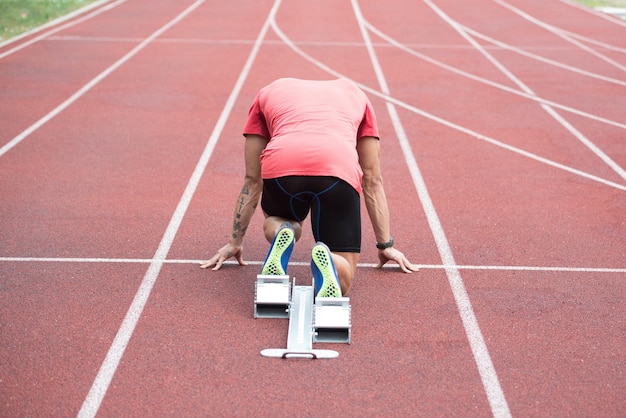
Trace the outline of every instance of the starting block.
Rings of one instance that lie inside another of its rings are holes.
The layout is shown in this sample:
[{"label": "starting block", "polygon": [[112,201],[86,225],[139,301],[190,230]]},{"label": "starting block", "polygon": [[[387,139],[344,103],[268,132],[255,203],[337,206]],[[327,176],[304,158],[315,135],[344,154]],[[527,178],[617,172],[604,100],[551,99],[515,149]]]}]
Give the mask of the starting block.
[{"label": "starting block", "polygon": [[348,297],[336,298],[314,298],[314,286],[296,286],[295,281],[289,289],[289,276],[272,276],[258,275],[255,294],[255,318],[278,318],[289,317],[287,348],[261,350],[261,355],[266,357],[287,358],[329,359],[338,357],[339,353],[332,350],[312,349],[313,343],[351,343],[351,309]]}]

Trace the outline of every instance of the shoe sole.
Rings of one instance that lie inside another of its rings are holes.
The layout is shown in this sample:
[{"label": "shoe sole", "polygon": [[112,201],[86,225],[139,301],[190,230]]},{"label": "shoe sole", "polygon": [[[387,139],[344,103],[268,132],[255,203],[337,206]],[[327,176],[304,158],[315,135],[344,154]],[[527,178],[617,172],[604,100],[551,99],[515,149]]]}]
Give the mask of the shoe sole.
[{"label": "shoe sole", "polygon": [[286,273],[285,268],[283,268],[281,261],[283,255],[289,248],[293,242],[295,237],[293,229],[288,228],[282,228],[277,234],[273,241],[271,250],[264,264],[261,275],[285,275]]},{"label": "shoe sole", "polygon": [[329,249],[324,244],[316,244],[312,250],[312,260],[315,265],[323,277],[323,283],[316,297],[342,297],[341,289],[338,283],[338,278],[336,278],[336,271],[334,267]]}]

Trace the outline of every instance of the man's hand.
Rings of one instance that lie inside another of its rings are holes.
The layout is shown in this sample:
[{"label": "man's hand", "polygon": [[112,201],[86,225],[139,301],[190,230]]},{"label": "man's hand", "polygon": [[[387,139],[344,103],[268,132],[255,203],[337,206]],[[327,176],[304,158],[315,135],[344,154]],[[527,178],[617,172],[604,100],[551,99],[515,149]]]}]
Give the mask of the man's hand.
[{"label": "man's hand", "polygon": [[419,268],[411,263],[402,252],[392,247],[381,250],[378,251],[378,256],[380,261],[377,268],[382,268],[384,264],[390,261],[395,261],[404,272],[409,273],[420,270]]},{"label": "man's hand", "polygon": [[219,270],[223,264],[228,258],[235,257],[240,266],[249,264],[243,260],[243,250],[242,246],[235,246],[229,243],[219,249],[217,253],[209,260],[203,263],[200,267],[204,269],[212,267],[213,271]]}]

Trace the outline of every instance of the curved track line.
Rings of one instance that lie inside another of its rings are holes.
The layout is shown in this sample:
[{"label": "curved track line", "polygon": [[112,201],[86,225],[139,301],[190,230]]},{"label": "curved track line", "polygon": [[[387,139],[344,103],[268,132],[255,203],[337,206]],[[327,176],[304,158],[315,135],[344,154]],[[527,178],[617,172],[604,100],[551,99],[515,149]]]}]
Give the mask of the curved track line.
[{"label": "curved track line", "polygon": [[617,46],[610,44],[591,38],[575,33],[559,27],[551,26],[556,30],[567,35],[580,40],[584,42],[598,46],[605,49],[617,52],[626,53],[626,48]]},{"label": "curved track line", "polygon": [[557,29],[561,32],[564,33],[573,38],[575,38],[587,43],[612,51],[622,53],[626,53],[626,48],[619,47],[589,38],[582,35],[578,34],[562,29]]},{"label": "curved track line", "polygon": [[[526,93],[536,97],[534,91],[523,82],[472,38],[469,34],[464,31],[457,22],[452,19],[430,0],[423,0],[432,9],[447,23],[465,39],[490,62],[508,78]],[[594,143],[567,121],[551,107],[541,103],[541,107],[554,119],[566,129],[623,179],[626,180],[626,171],[620,166]]]},{"label": "curved track line", "polygon": [[[127,0],[118,0],[113,3],[109,4],[86,15],[49,31],[14,47],[0,54],[0,59],[4,58],[9,55],[27,47],[58,32],[68,28],[92,18],[121,4]],[[75,16],[84,13],[86,9],[91,10],[93,7],[86,6],[86,7],[55,21],[27,33],[23,37],[41,30],[46,27],[52,26],[61,22],[66,21]],[[9,43],[15,42],[18,39],[13,39],[4,44],[0,44],[0,48]],[[96,6],[104,2],[101,1],[96,3]]]},{"label": "curved track line", "polygon": [[[78,415],[80,417],[94,417],[99,408],[139,319],[162,267],[178,230],[212,154],[218,140],[244,83],[247,77],[269,27],[269,16],[263,26],[217,121],[214,129],[186,187],[184,192],[165,232],[154,256],[129,309],[113,341]],[[169,28],[182,19],[202,4],[206,0],[198,0],[165,26]],[[276,0],[270,15],[275,12],[281,1]]]},{"label": "curved track line", "polygon": [[606,56],[573,39],[562,31],[562,30],[546,23],[501,0],[494,0],[494,2],[536,25],[541,27],[549,31],[555,35],[587,52],[613,66],[623,71],[626,71],[626,67]]},{"label": "curved track line", "polygon": [[[497,417],[510,417],[511,414],[485,341],[459,270],[454,267],[456,263],[448,241],[422,175],[416,161],[408,139],[395,107],[392,103],[386,102],[387,108],[403,152],[408,167],[442,260],[461,320],[493,415]],[[360,30],[364,39],[381,91],[389,96],[390,92],[385,77],[365,26],[363,17],[357,0],[352,0],[352,4]]]},{"label": "curved track line", "polygon": [[[354,81],[358,86],[365,91],[373,95],[435,122],[439,123],[452,129],[459,131],[475,138],[489,143],[542,163],[599,183],[621,190],[626,191],[626,186],[564,165],[521,149],[510,145],[451,122],[408,104],[404,102],[361,83]],[[285,44],[297,54],[314,65],[327,73],[339,78],[350,78],[345,75],[331,68],[307,54],[295,45],[282,31],[276,22],[272,19],[271,26],[275,33],[282,39]],[[529,94],[528,98],[533,98]]]},{"label": "curved track line", "polygon": [[[608,119],[548,100],[541,97],[528,94],[524,92],[470,73],[444,63],[412,49],[387,35],[366,21],[368,29],[392,45],[416,57],[454,73],[475,81],[491,86],[506,92],[557,108],[561,110],[599,122],[626,130],[626,124]],[[618,84],[622,84],[626,86],[626,82],[615,80]]]},{"label": "curved track line", "polygon": [[494,39],[469,27],[459,23],[459,26],[465,31],[476,37],[481,39],[501,48],[535,60],[541,62],[575,73],[600,80],[619,85],[626,86],[626,81],[621,80],[605,76],[575,67],[538,55]]}]

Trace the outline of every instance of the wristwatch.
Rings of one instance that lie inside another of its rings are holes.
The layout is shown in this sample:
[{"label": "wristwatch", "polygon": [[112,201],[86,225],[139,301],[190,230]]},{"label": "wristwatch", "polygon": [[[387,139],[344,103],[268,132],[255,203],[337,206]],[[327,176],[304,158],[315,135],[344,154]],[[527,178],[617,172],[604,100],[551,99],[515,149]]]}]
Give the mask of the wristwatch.
[{"label": "wristwatch", "polygon": [[390,240],[384,243],[376,243],[376,248],[380,249],[384,249],[392,247],[394,244],[394,242],[393,237],[390,236]]}]

